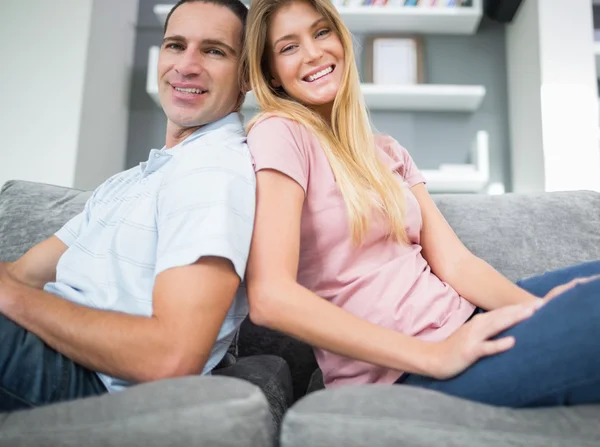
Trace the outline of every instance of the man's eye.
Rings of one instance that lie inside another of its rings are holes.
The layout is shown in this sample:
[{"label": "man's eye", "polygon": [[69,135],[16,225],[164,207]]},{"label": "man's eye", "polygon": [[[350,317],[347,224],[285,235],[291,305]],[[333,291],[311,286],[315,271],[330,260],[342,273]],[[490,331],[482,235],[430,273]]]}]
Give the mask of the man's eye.
[{"label": "man's eye", "polygon": [[168,49],[172,49],[179,50],[183,49],[183,47],[181,44],[175,43],[169,43],[164,46]]}]

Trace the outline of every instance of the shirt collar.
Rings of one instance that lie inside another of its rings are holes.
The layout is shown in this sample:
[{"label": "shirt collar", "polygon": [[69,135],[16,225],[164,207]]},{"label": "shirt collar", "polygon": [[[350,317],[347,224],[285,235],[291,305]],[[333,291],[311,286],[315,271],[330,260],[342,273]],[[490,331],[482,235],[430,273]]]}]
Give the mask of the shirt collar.
[{"label": "shirt collar", "polygon": [[190,135],[184,140],[175,146],[168,149],[164,146],[161,150],[153,149],[150,151],[148,160],[140,163],[140,167],[143,173],[156,170],[159,166],[157,166],[157,159],[161,160],[160,165],[164,164],[168,158],[174,155],[192,142],[196,141],[201,138],[204,140],[208,139],[210,140],[217,139],[223,141],[225,134],[237,133],[241,136],[245,135],[243,124],[243,116],[238,112],[233,112],[218,120],[203,126]]}]

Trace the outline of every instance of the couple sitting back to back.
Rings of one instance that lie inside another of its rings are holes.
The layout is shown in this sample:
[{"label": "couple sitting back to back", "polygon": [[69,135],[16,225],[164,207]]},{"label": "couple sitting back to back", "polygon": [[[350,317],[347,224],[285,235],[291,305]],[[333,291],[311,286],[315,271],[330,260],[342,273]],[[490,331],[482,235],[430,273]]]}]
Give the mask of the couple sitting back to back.
[{"label": "couple sitting back to back", "polygon": [[[426,189],[426,182],[408,152],[395,139],[373,133],[361,91],[350,34],[330,0],[253,0],[249,11],[237,0],[188,0],[177,3],[167,19],[159,61],[159,96],[168,121],[165,148],[151,151],[148,161],[110,179],[94,191],[83,212],[14,263],[0,265],[0,332],[7,338],[0,360],[0,409],[8,410],[119,390],[135,383],[190,374],[209,374],[221,360],[246,313],[256,323],[285,333],[313,345],[327,387],[374,383],[418,386],[489,404],[516,407],[600,402],[600,353],[597,323],[600,313],[600,262],[581,264],[513,283],[467,250],[443,218]],[[247,141],[238,111],[250,87],[262,110],[247,126]],[[34,362],[43,380],[23,380],[14,365],[29,363]],[[47,391],[65,368],[72,372],[61,395]]]}]

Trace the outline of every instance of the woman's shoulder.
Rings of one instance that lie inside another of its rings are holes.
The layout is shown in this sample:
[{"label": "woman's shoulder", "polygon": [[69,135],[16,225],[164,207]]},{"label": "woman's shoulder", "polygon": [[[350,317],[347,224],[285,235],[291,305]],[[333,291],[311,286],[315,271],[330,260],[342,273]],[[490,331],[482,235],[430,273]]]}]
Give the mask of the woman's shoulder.
[{"label": "woman's shoulder", "polygon": [[375,134],[374,139],[376,148],[384,153],[395,161],[402,161],[407,151],[398,141],[389,135],[385,134]]},{"label": "woman's shoulder", "polygon": [[249,130],[248,135],[249,138],[256,135],[263,135],[271,136],[293,134],[301,134],[307,131],[306,127],[302,124],[289,118],[275,115],[265,115],[257,117]]}]

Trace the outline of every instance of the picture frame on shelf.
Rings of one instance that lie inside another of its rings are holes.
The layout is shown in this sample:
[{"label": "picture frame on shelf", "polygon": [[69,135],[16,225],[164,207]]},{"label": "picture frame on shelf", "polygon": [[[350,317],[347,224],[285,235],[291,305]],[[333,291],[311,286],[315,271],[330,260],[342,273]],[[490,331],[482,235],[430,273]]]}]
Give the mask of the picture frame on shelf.
[{"label": "picture frame on shelf", "polygon": [[422,39],[418,36],[410,35],[383,34],[367,36],[365,40],[365,82],[380,85],[414,85],[424,83],[425,79],[423,57],[423,46]]}]

